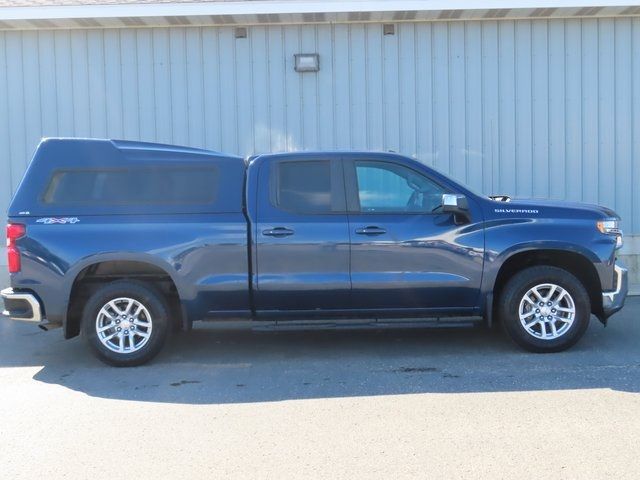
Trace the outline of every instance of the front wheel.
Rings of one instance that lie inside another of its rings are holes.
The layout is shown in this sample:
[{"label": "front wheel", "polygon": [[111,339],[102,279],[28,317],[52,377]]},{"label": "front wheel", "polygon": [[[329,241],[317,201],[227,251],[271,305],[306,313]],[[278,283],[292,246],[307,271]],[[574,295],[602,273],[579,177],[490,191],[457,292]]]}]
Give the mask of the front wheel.
[{"label": "front wheel", "polygon": [[513,276],[506,284],[500,298],[499,315],[503,326],[508,335],[521,347],[534,352],[556,352],[564,350],[572,346],[584,335],[589,323],[591,309],[589,296],[581,282],[572,274],[560,268],[549,266],[536,266],[525,269]]},{"label": "front wheel", "polygon": [[151,286],[139,281],[120,280],[110,283],[98,289],[89,299],[83,311],[82,334],[93,352],[104,362],[116,366],[133,366],[143,364],[155,356],[161,349],[167,336],[169,325],[169,310],[162,295]]}]

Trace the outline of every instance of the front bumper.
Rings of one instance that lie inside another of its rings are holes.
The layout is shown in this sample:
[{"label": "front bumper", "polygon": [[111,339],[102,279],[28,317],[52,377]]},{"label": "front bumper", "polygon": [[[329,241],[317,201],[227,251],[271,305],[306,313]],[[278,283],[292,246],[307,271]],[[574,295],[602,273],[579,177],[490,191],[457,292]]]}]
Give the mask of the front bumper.
[{"label": "front bumper", "polygon": [[614,268],[616,281],[615,282],[615,289],[611,291],[602,292],[602,300],[603,314],[604,320],[618,311],[623,307],[628,291],[628,273],[627,269],[617,263]]},{"label": "front bumper", "polygon": [[17,292],[10,288],[0,291],[0,295],[4,302],[5,309],[2,313],[13,320],[29,322],[40,324],[43,320],[43,315],[42,308],[38,299],[32,294],[28,292]]}]

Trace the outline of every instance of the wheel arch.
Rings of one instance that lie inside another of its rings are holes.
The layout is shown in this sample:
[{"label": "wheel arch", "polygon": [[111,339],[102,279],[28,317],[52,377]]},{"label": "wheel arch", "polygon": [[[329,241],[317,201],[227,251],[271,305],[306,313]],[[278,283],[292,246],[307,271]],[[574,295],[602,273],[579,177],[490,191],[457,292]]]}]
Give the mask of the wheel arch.
[{"label": "wheel arch", "polygon": [[518,272],[532,266],[546,265],[561,268],[572,274],[583,284],[589,296],[592,314],[600,315],[602,311],[602,301],[600,281],[597,270],[590,255],[581,250],[549,247],[549,248],[530,247],[513,252],[505,257],[495,275],[491,291],[495,300],[494,305],[498,303],[504,287],[510,278]]},{"label": "wheel arch", "polygon": [[66,303],[64,310],[63,327],[65,339],[77,336],[80,332],[81,315],[84,301],[99,285],[120,279],[136,279],[151,283],[165,293],[178,327],[184,327],[186,316],[181,300],[183,298],[181,286],[171,266],[161,259],[150,255],[130,254],[113,254],[91,256],[77,264],[66,273],[65,293]]}]

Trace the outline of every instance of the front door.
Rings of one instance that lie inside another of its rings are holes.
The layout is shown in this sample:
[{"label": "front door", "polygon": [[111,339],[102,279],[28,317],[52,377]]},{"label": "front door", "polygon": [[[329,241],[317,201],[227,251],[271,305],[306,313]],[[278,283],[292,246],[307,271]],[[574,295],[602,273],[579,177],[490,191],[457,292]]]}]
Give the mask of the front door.
[{"label": "front door", "polygon": [[308,316],[310,312],[322,315],[348,308],[350,299],[349,250],[349,235],[345,203],[344,180],[340,159],[304,154],[300,158],[288,156],[282,159],[272,158],[260,167],[258,183],[257,218],[255,234],[256,244],[255,274],[256,288],[254,298],[257,314],[277,313]]},{"label": "front door", "polygon": [[349,226],[352,240],[351,253],[352,307],[362,310],[383,310],[396,311],[440,309],[464,311],[475,306],[478,300],[483,264],[483,229],[470,228],[473,221],[479,222],[478,217],[462,224],[451,213],[442,213],[439,207],[443,193],[454,193],[420,171],[405,165],[387,161],[351,160],[345,162],[345,170],[349,208]]}]

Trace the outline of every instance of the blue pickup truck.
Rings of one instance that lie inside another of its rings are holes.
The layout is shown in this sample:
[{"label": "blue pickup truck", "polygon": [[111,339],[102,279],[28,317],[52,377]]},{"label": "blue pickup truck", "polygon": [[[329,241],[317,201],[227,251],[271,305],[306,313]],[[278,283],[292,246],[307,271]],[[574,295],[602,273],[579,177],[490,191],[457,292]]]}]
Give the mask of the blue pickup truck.
[{"label": "blue pickup truck", "polygon": [[626,269],[615,260],[623,239],[618,216],[610,209],[592,205],[483,196],[419,162],[394,153],[334,152],[269,154],[243,158],[192,148],[125,141],[81,139],[45,139],[40,143],[8,210],[7,242],[11,287],[2,291],[6,316],[45,328],[62,327],[66,339],[81,334],[98,357],[111,365],[128,366],[144,363],[158,353],[171,330],[190,329],[195,320],[232,321],[263,328],[408,326],[436,319],[443,324],[469,319],[490,324],[498,320],[515,343],[532,352],[553,352],[566,349],[581,339],[593,314],[603,322],[623,306],[627,290]]}]

